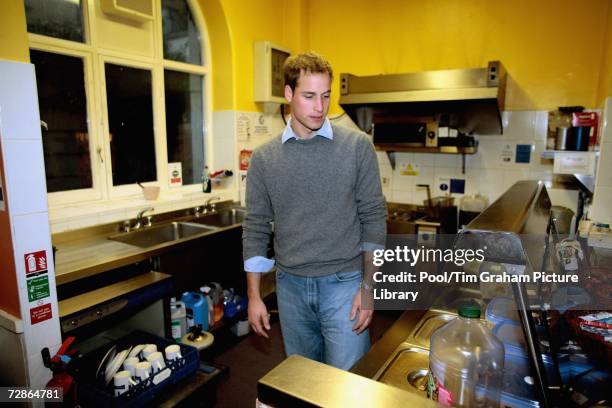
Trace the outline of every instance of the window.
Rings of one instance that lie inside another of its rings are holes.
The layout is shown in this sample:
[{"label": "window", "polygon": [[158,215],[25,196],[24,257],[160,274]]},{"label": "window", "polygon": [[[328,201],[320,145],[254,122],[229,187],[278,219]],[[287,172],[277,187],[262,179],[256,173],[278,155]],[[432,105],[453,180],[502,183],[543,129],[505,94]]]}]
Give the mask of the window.
[{"label": "window", "polygon": [[196,26],[192,15],[187,3],[183,0],[162,0],[162,7],[163,45],[164,54],[164,58],[171,60],[200,65],[202,64],[200,37],[199,31]]},{"label": "window", "polygon": [[[165,189],[169,187],[168,163],[180,162],[183,170],[183,190],[196,191],[200,189],[201,173],[205,165],[205,123],[208,116],[205,90],[210,79],[204,60],[201,14],[195,13],[189,6],[198,3],[193,0],[153,0],[158,20],[152,24],[130,24],[126,20],[107,15],[100,10],[87,10],[98,1],[69,0],[24,0],[28,26],[32,62],[36,67],[41,120],[45,122],[43,141],[50,206],[74,202],[116,198],[142,194],[136,182],[153,182]],[[99,38],[104,35],[105,40],[97,45],[90,43],[89,38]]]},{"label": "window", "polygon": [[112,161],[111,165],[113,185],[122,185],[157,180],[156,172],[153,123],[152,90],[152,84],[151,73],[146,70],[105,63],[106,88],[110,146]]},{"label": "window", "polygon": [[195,184],[201,181],[201,174],[204,167],[203,111],[202,76],[180,72],[165,70],[164,75],[165,92],[166,126],[168,162],[181,162],[184,183]]},{"label": "window", "polygon": [[68,40],[80,42],[84,42],[83,17],[83,13],[81,1],[77,0],[25,0],[26,17],[28,32]]},{"label": "window", "polygon": [[92,188],[92,176],[90,154],[90,143],[87,122],[86,101],[83,60],[81,58],[33,50],[30,54],[31,62],[35,65],[37,73],[37,83],[47,184],[47,192]]}]

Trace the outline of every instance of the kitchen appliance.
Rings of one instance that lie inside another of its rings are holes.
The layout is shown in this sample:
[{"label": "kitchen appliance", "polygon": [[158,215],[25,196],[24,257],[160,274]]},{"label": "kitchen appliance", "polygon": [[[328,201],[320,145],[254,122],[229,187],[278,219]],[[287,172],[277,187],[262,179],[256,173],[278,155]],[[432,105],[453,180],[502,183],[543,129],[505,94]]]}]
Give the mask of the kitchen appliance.
[{"label": "kitchen appliance", "polygon": [[[341,94],[339,102],[349,117],[364,131],[370,133],[374,128],[375,144],[402,143],[410,144],[419,143],[423,146],[437,146],[438,127],[448,127],[461,134],[501,134],[503,130],[501,120],[501,112],[504,108],[507,75],[504,67],[500,61],[490,61],[486,68],[457,69],[386,75],[358,76],[347,73],[340,74]],[[416,123],[421,126],[406,126],[410,123]]]}]

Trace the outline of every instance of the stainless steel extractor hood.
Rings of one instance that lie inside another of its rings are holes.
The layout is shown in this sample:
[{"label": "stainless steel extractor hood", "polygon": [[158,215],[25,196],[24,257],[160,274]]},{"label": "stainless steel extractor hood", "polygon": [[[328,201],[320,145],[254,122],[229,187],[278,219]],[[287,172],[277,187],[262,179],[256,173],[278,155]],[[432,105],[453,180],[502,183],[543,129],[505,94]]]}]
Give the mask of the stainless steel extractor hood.
[{"label": "stainless steel extractor hood", "polygon": [[501,113],[504,109],[504,104],[507,74],[501,62],[493,61],[485,68],[443,70],[401,74],[361,76],[344,73],[340,75],[341,87],[341,94],[339,102],[345,111],[362,130],[369,132],[373,122],[377,116],[395,117],[412,116],[445,115],[450,118],[451,126],[466,134],[502,134]]}]

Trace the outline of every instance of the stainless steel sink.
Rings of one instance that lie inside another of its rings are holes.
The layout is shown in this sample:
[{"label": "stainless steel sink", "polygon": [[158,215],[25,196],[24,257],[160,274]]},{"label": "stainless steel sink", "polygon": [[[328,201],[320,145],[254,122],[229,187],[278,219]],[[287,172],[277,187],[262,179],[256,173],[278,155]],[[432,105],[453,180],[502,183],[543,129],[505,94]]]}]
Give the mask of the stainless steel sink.
[{"label": "stainless steel sink", "polygon": [[432,334],[436,329],[454,319],[458,315],[444,310],[430,309],[415,326],[406,340],[400,344],[374,376],[374,380],[406,390],[410,392],[424,396],[428,379],[429,359],[429,341]]},{"label": "stainless steel sink", "polygon": [[108,239],[144,248],[145,248],[181,239],[217,229],[216,227],[188,222],[172,222],[170,223],[151,227],[147,227],[133,231],[110,236]]},{"label": "stainless steel sink", "polygon": [[231,209],[219,210],[218,212],[202,216],[198,218],[193,219],[192,222],[197,223],[203,225],[214,227],[225,227],[242,224],[244,220],[245,215],[246,211],[240,208],[229,208]]}]

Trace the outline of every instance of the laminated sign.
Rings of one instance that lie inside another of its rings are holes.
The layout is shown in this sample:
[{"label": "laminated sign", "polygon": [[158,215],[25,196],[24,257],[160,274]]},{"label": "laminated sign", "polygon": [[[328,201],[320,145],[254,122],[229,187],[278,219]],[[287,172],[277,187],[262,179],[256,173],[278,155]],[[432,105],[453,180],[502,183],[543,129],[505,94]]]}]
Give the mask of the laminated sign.
[{"label": "laminated sign", "polygon": [[34,252],[25,254],[24,255],[25,269],[27,278],[47,273],[48,268],[47,263],[46,251],[44,250]]}]

